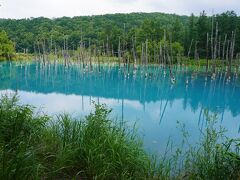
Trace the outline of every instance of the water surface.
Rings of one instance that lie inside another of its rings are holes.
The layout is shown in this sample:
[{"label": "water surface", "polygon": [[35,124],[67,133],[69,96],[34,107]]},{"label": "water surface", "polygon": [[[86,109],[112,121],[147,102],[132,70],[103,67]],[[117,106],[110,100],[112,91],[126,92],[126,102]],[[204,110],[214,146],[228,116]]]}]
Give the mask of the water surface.
[{"label": "water surface", "polygon": [[197,73],[182,67],[177,68],[173,70],[176,79],[176,83],[172,83],[168,70],[158,66],[139,68],[135,71],[130,68],[121,67],[121,69],[116,65],[103,65],[99,68],[96,64],[92,71],[85,69],[79,64],[73,65],[69,67],[65,67],[61,64],[49,64],[45,66],[40,63],[14,63],[4,62],[0,64],[0,93],[13,92],[17,90],[22,102],[31,104],[51,115],[55,115],[64,112],[70,113],[74,116],[83,116],[89,114],[94,108],[93,102],[102,104],[105,103],[108,107],[113,109],[112,117],[125,121],[131,126],[136,122],[139,135],[143,138],[145,148],[152,152],[163,153],[170,136],[176,146],[180,144],[182,139],[181,133],[177,123],[185,124],[190,136],[190,143],[197,143],[200,131],[199,130],[206,127],[206,118],[204,114],[206,110],[217,115],[217,125],[225,127],[228,131],[227,135],[230,137],[239,137],[240,113],[240,81],[236,76],[232,75],[232,80],[228,82],[224,73],[218,73],[215,79],[204,73]]}]

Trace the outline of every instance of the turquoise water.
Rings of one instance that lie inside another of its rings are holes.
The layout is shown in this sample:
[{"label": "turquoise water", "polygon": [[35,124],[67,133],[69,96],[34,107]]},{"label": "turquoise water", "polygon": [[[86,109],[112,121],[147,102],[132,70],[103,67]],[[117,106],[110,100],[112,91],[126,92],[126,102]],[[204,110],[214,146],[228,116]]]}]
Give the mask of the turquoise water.
[{"label": "turquoise water", "polygon": [[92,71],[88,70],[84,70],[80,64],[73,65],[67,68],[60,64],[57,65],[51,64],[44,66],[39,63],[14,63],[4,62],[0,64],[0,94],[11,93],[17,90],[22,102],[31,104],[35,106],[39,109],[51,115],[55,115],[64,112],[70,113],[74,116],[83,116],[89,114],[94,108],[93,102],[98,103],[105,103],[108,107],[113,109],[111,117],[126,121],[127,125],[131,126],[136,123],[139,135],[143,138],[145,148],[152,152],[163,153],[169,138],[170,137],[176,147],[181,144],[182,136],[177,121],[181,124],[185,124],[190,136],[189,143],[197,143],[201,129],[206,127],[206,118],[203,113],[206,109],[213,113],[217,113],[217,125],[225,127],[228,131],[227,135],[230,137],[239,137],[240,113],[240,81],[237,76],[232,75],[231,81],[227,81],[225,74],[218,73],[213,80],[210,75],[198,72],[197,73],[182,67],[177,68],[173,70],[176,80],[173,84],[167,70],[157,66],[139,68],[135,71],[123,67],[119,70],[118,65],[102,65],[99,73],[99,68],[96,64]]}]

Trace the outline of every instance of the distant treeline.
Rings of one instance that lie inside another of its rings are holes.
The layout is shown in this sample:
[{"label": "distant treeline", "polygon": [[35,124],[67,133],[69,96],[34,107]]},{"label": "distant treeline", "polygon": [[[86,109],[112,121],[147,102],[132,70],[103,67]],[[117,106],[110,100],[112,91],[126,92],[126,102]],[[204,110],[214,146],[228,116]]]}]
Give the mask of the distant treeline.
[{"label": "distant treeline", "polygon": [[[211,34],[215,34],[216,27],[219,34],[218,38],[219,46],[223,46],[224,39],[226,38],[230,39],[233,33],[236,34],[236,38],[235,53],[240,52],[240,18],[235,12],[230,11],[212,16],[208,16],[204,11],[198,16],[179,16],[174,14],[152,13],[111,14],[106,15],[73,17],[73,18],[66,17],[50,19],[43,17],[17,20],[11,19],[0,19],[0,30],[6,31],[10,39],[15,43],[16,52],[27,52],[32,53],[36,51],[38,42],[44,42],[49,50],[50,51],[57,48],[60,49],[66,46],[66,38],[67,40],[67,45],[69,50],[76,50],[82,42],[86,48],[90,45],[95,45],[101,47],[117,54],[120,42],[123,50],[131,50],[133,44],[135,44],[137,50],[141,51],[141,45],[147,41],[149,43],[149,47],[157,45],[164,39],[164,31],[168,41],[179,42],[184,49],[184,55],[194,57],[194,51],[198,50],[199,57],[206,57],[207,33],[211,38]],[[189,47],[193,45],[193,49]]]}]

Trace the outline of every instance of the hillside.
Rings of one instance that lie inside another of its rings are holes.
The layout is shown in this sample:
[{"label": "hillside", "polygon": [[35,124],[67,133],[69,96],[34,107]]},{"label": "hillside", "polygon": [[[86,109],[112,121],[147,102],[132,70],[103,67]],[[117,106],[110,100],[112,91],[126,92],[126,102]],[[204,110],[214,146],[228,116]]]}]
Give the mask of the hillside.
[{"label": "hillside", "polygon": [[[17,20],[13,19],[0,19],[0,29],[6,31],[12,41],[16,42],[16,48],[17,52],[34,52],[34,46],[36,46],[38,41],[45,41],[49,49],[63,47],[64,40],[67,36],[69,49],[76,49],[82,39],[85,45],[94,44],[101,46],[108,44],[109,48],[112,48],[117,51],[119,39],[124,43],[125,48],[130,48],[133,37],[139,47],[147,38],[149,42],[158,42],[163,39],[164,31],[166,31],[167,39],[172,39],[172,41],[180,42],[185,49],[185,55],[192,40],[198,42],[198,46],[200,55],[204,56],[204,51],[206,43],[206,34],[212,31],[211,25],[212,18],[208,16],[203,12],[200,16],[181,16],[173,14],[155,13],[142,13],[120,14],[110,14],[94,16],[83,16],[70,18],[66,17],[51,19],[43,17]],[[236,41],[237,46],[236,49],[238,53],[240,50],[240,18],[233,12],[227,12],[220,15],[216,15],[214,19],[214,33],[217,21],[219,32],[222,36],[221,41],[223,42],[226,33],[230,39],[232,31],[236,31],[237,36]]]}]

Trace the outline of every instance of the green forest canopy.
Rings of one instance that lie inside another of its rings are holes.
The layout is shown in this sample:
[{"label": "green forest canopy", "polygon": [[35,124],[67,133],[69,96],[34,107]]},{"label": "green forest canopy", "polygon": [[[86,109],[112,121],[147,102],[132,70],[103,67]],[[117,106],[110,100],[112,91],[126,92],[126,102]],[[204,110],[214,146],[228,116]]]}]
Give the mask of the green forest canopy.
[{"label": "green forest canopy", "polygon": [[3,57],[7,58],[11,57],[14,53],[14,44],[8,37],[6,32],[5,31],[1,31],[0,29],[0,58]]},{"label": "green forest canopy", "polygon": [[[91,44],[102,45],[108,41],[110,47],[116,52],[118,48],[119,38],[126,48],[130,48],[132,41],[135,41],[138,48],[147,39],[150,44],[153,43],[159,44],[164,36],[164,31],[166,31],[167,39],[171,39],[173,42],[177,42],[184,47],[186,56],[192,41],[197,42],[198,48],[200,55],[205,57],[207,33],[211,34],[212,30],[212,20],[214,21],[214,30],[217,23],[218,25],[219,32],[222,42],[226,34],[228,35],[228,39],[230,39],[232,32],[236,32],[236,52],[240,52],[240,18],[235,12],[230,11],[214,16],[214,18],[207,16],[204,11],[198,16],[179,16],[174,14],[154,13],[142,13],[120,14],[112,14],[93,16],[88,16],[74,17],[72,18],[66,17],[50,19],[42,17],[16,20],[12,19],[0,19],[0,30],[3,30],[7,32],[11,40],[16,43],[16,51],[19,52],[27,51],[33,53],[37,41],[45,41],[50,50],[53,46],[58,48],[63,47],[64,40],[67,36],[69,49],[75,49],[80,45],[81,38],[87,48],[90,39]],[[192,52],[190,56],[194,56]]]}]

